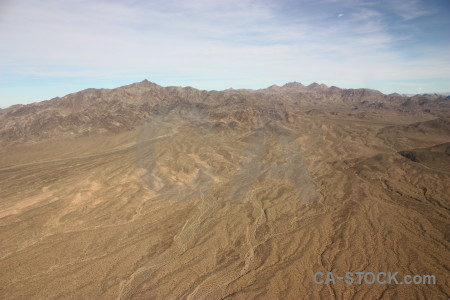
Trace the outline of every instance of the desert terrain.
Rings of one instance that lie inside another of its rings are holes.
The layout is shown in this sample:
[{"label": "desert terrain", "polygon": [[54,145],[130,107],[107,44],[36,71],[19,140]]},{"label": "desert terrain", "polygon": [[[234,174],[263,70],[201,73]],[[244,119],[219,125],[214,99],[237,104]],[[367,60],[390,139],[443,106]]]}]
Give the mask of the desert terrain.
[{"label": "desert terrain", "polygon": [[[46,101],[0,109],[0,299],[448,299],[450,295],[450,97],[436,95],[398,96],[365,89],[343,89],[316,84],[305,86],[295,83],[258,90],[203,91],[192,88],[162,87],[146,81],[110,90],[91,89]],[[343,274],[357,271],[436,275],[437,283],[428,285],[364,284],[316,284],[313,279],[316,272]]]}]

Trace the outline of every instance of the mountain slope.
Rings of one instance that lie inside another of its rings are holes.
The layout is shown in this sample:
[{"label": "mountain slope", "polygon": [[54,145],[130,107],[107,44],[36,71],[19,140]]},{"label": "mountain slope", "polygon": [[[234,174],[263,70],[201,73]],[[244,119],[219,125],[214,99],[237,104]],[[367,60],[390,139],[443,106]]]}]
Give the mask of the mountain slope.
[{"label": "mountain slope", "polygon": [[387,96],[375,90],[361,89],[340,89],[314,83],[306,87],[299,83],[289,83],[281,87],[273,87],[257,91],[247,90],[202,91],[191,88],[168,87],[164,88],[145,80],[141,82],[110,90],[104,89],[89,89],[59,98],[27,105],[16,105],[0,111],[0,143],[5,144],[16,142],[33,141],[56,138],[84,136],[109,132],[115,133],[134,129],[154,111],[159,107],[186,103],[202,105],[204,110],[228,114],[223,106],[232,107],[268,107],[284,107],[293,105],[300,107],[324,107],[332,109],[341,109],[350,106],[354,109],[364,112],[371,109],[386,110],[396,110],[406,113],[423,113],[427,111],[430,116],[434,115],[439,116],[449,114],[450,110],[450,102],[443,97],[427,96],[417,96],[410,98]]}]

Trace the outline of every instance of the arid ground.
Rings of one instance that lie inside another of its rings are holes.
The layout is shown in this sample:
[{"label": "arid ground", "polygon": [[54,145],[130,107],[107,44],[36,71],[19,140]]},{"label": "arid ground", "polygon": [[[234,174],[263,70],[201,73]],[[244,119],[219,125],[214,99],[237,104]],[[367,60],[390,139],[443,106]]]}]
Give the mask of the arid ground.
[{"label": "arid ground", "polygon": [[[89,90],[44,102],[0,110],[0,299],[400,299],[448,299],[450,295],[450,139],[450,99],[436,96],[411,97],[389,96],[370,90],[344,90],[317,85],[306,87],[296,83],[260,90],[199,91],[191,88],[164,88],[146,81],[113,90]],[[360,272],[397,272],[401,275],[436,275],[437,284],[348,284],[340,280],[334,284],[316,284],[313,279],[315,272],[332,273]]]}]

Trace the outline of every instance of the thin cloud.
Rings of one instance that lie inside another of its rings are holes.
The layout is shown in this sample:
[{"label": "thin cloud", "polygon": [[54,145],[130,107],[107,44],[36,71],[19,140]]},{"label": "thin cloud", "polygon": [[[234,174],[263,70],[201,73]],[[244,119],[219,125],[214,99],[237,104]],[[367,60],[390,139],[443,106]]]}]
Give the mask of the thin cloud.
[{"label": "thin cloud", "polygon": [[305,82],[322,81],[328,84],[341,84],[357,86],[372,80],[427,77],[449,77],[448,56],[438,47],[417,43],[412,54],[410,47],[401,47],[405,42],[414,43],[423,32],[420,26],[412,24],[412,29],[404,28],[391,15],[401,15],[402,21],[415,19],[430,14],[431,9],[423,10],[423,3],[418,1],[407,4],[403,2],[382,3],[356,0],[338,1],[327,0],[316,4],[289,2],[253,1],[137,1],[122,2],[102,1],[66,1],[44,0],[35,5],[19,0],[10,5],[0,24],[0,77],[27,78],[87,78],[85,82],[92,82],[93,78],[134,78],[140,76],[157,81],[162,78],[170,84],[179,85],[192,84],[192,77],[199,88],[229,88],[231,83],[241,87],[262,87],[269,84],[296,80]]},{"label": "thin cloud", "polygon": [[436,11],[432,9],[430,5],[427,5],[427,2],[422,2],[417,0],[413,0],[405,1],[396,0],[389,3],[390,8],[397,14],[403,18],[403,20],[408,21],[425,16],[434,14]]}]

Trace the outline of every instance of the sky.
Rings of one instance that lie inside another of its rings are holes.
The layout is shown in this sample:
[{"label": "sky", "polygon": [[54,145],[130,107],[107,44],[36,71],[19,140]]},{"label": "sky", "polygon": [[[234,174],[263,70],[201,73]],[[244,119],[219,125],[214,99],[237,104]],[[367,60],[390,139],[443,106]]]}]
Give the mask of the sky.
[{"label": "sky", "polygon": [[315,82],[346,88],[373,88],[388,94],[395,92],[412,94],[450,91],[450,1],[390,0],[383,1],[351,0],[280,1],[234,0],[213,1],[199,0],[159,0],[153,1],[133,0],[0,0],[0,107],[42,101],[88,88],[113,88],[146,79],[164,86],[188,86],[209,90],[221,90],[229,88],[262,88],[294,81],[308,84]]}]

